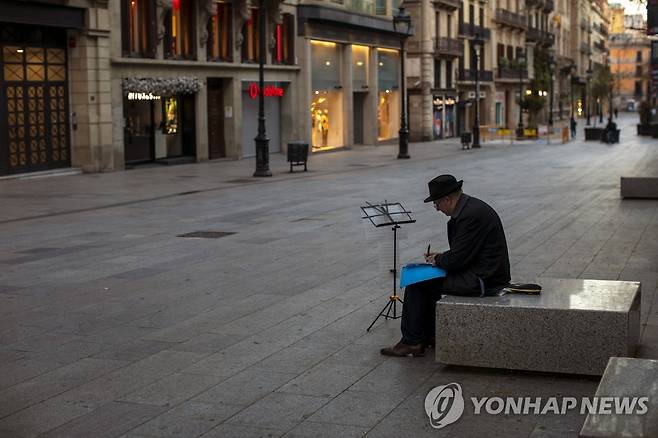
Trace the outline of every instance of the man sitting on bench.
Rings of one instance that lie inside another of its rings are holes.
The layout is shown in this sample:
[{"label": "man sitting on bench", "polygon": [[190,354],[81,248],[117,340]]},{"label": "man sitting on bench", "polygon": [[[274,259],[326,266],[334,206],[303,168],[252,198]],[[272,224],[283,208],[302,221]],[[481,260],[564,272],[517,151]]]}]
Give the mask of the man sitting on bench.
[{"label": "man sitting on bench", "polygon": [[434,202],[435,209],[450,217],[447,226],[447,232],[450,249],[442,253],[430,253],[425,255],[426,262],[434,264],[447,272],[446,277],[422,282],[408,286],[405,290],[401,325],[402,339],[394,346],[381,349],[381,354],[389,356],[423,356],[425,346],[434,345],[435,317],[435,304],[442,294],[469,296],[483,296],[495,294],[510,283],[510,267],[507,244],[502,224],[498,214],[486,203],[474,197],[464,194],[461,189],[464,181],[457,181],[453,175],[441,175],[428,182],[430,195],[423,202]]}]

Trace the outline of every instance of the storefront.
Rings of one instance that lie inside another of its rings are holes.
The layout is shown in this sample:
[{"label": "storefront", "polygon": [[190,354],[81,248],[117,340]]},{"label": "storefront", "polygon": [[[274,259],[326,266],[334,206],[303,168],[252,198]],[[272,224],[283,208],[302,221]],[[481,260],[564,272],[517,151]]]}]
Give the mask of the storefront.
[{"label": "storefront", "polygon": [[[255,142],[254,140],[258,133],[258,110],[260,90],[257,82],[251,81],[242,81],[242,158],[252,157],[256,156]],[[286,93],[288,88],[288,83],[265,82],[265,86],[263,91],[264,99],[264,112],[266,123],[266,132],[269,139],[269,153],[275,153],[280,152],[281,148],[281,117],[282,99]]]},{"label": "storefront", "polygon": [[0,23],[2,30],[0,37],[0,175],[40,171],[70,166],[71,160],[69,118],[69,99],[67,65],[66,32],[62,29],[33,27]]},{"label": "storefront", "polygon": [[151,162],[165,162],[173,159],[194,161],[196,154],[196,136],[195,93],[201,87],[195,78],[156,79],[141,78],[123,80],[124,97],[123,104],[124,128],[124,159],[126,164],[135,164]]},{"label": "storefront", "polygon": [[456,108],[457,100],[455,95],[447,95],[435,95],[433,99],[433,131],[434,139],[448,138],[456,136]]},{"label": "storefront", "polygon": [[313,151],[327,150],[345,146],[344,137],[344,121],[343,102],[344,96],[340,72],[340,59],[339,44],[332,42],[311,40],[312,74],[312,83],[311,87],[313,91],[310,107],[311,125],[311,143]]},{"label": "storefront", "polygon": [[304,4],[297,7],[298,24],[298,35],[304,35],[304,55],[301,59],[302,77],[308,79],[308,86],[303,91],[306,95],[301,105],[307,109],[306,124],[303,128],[314,152],[323,151],[360,144],[376,145],[381,142],[389,142],[398,137],[400,126],[400,58],[399,53],[400,35],[394,31],[391,20],[373,16],[366,16],[325,6]]}]

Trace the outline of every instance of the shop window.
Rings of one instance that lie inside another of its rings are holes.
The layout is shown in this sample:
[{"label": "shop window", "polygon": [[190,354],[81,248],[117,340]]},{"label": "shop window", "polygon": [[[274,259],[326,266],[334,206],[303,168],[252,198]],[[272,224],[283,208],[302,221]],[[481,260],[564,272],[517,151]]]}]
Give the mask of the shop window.
[{"label": "shop window", "polygon": [[155,0],[121,0],[122,28],[122,51],[124,56],[147,57],[155,57],[156,40],[155,19],[156,15],[155,10]]},{"label": "shop window", "polygon": [[354,91],[364,90],[368,89],[369,85],[368,79],[369,69],[368,61],[369,57],[369,48],[365,46],[352,45],[352,59],[353,65],[352,69],[353,73],[353,87]]},{"label": "shop window", "polygon": [[312,75],[312,99],[310,108],[312,133],[311,139],[313,151],[330,149],[344,146],[343,133],[344,122],[343,95],[340,79],[339,48],[335,42],[311,41]]},{"label": "shop window", "polygon": [[242,45],[242,62],[259,62],[259,13],[258,9],[250,9],[250,17],[244,24],[242,31],[243,40]]},{"label": "shop window", "polygon": [[165,57],[173,59],[192,59],[195,53],[194,46],[194,7],[192,0],[173,0],[171,10],[167,13],[165,40],[167,43],[165,46]]},{"label": "shop window", "polygon": [[282,22],[276,25],[274,31],[274,47],[272,53],[272,62],[276,64],[289,64],[291,65],[295,63],[294,50],[294,16],[291,14],[282,14]]},{"label": "shop window", "polygon": [[208,25],[208,31],[209,38],[207,46],[208,50],[208,60],[225,61],[232,61],[231,37],[232,33],[232,11],[230,3],[222,2],[217,2],[217,13],[210,18]]},{"label": "shop window", "polygon": [[395,50],[385,49],[377,49],[378,67],[378,140],[384,140],[397,137],[400,125],[400,105],[399,82],[399,52]]}]

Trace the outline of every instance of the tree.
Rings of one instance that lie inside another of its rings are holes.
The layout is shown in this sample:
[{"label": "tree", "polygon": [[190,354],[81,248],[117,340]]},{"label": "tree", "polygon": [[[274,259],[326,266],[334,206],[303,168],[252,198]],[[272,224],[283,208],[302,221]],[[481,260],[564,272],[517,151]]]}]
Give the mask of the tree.
[{"label": "tree", "polygon": [[601,103],[601,115],[603,111],[602,109],[604,103],[608,98],[614,86],[614,78],[608,65],[600,65],[598,64],[594,66],[591,87],[591,93],[593,100],[599,100]]},{"label": "tree", "polygon": [[528,112],[528,126],[532,128],[536,128],[538,115],[546,105],[546,96],[540,95],[540,91],[545,91],[549,89],[551,78],[548,65],[549,56],[547,50],[538,48],[534,51],[534,79],[530,81],[529,90],[532,91],[521,98],[521,107]]}]

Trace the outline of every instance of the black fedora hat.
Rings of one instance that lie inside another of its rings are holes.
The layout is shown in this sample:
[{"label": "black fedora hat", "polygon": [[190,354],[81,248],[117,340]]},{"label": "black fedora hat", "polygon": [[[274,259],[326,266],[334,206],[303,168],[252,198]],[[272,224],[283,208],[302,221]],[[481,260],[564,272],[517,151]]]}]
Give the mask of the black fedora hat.
[{"label": "black fedora hat", "polygon": [[451,175],[440,175],[428,182],[429,194],[430,194],[424,201],[425,203],[434,201],[462,188],[463,180],[457,181],[455,177]]}]

